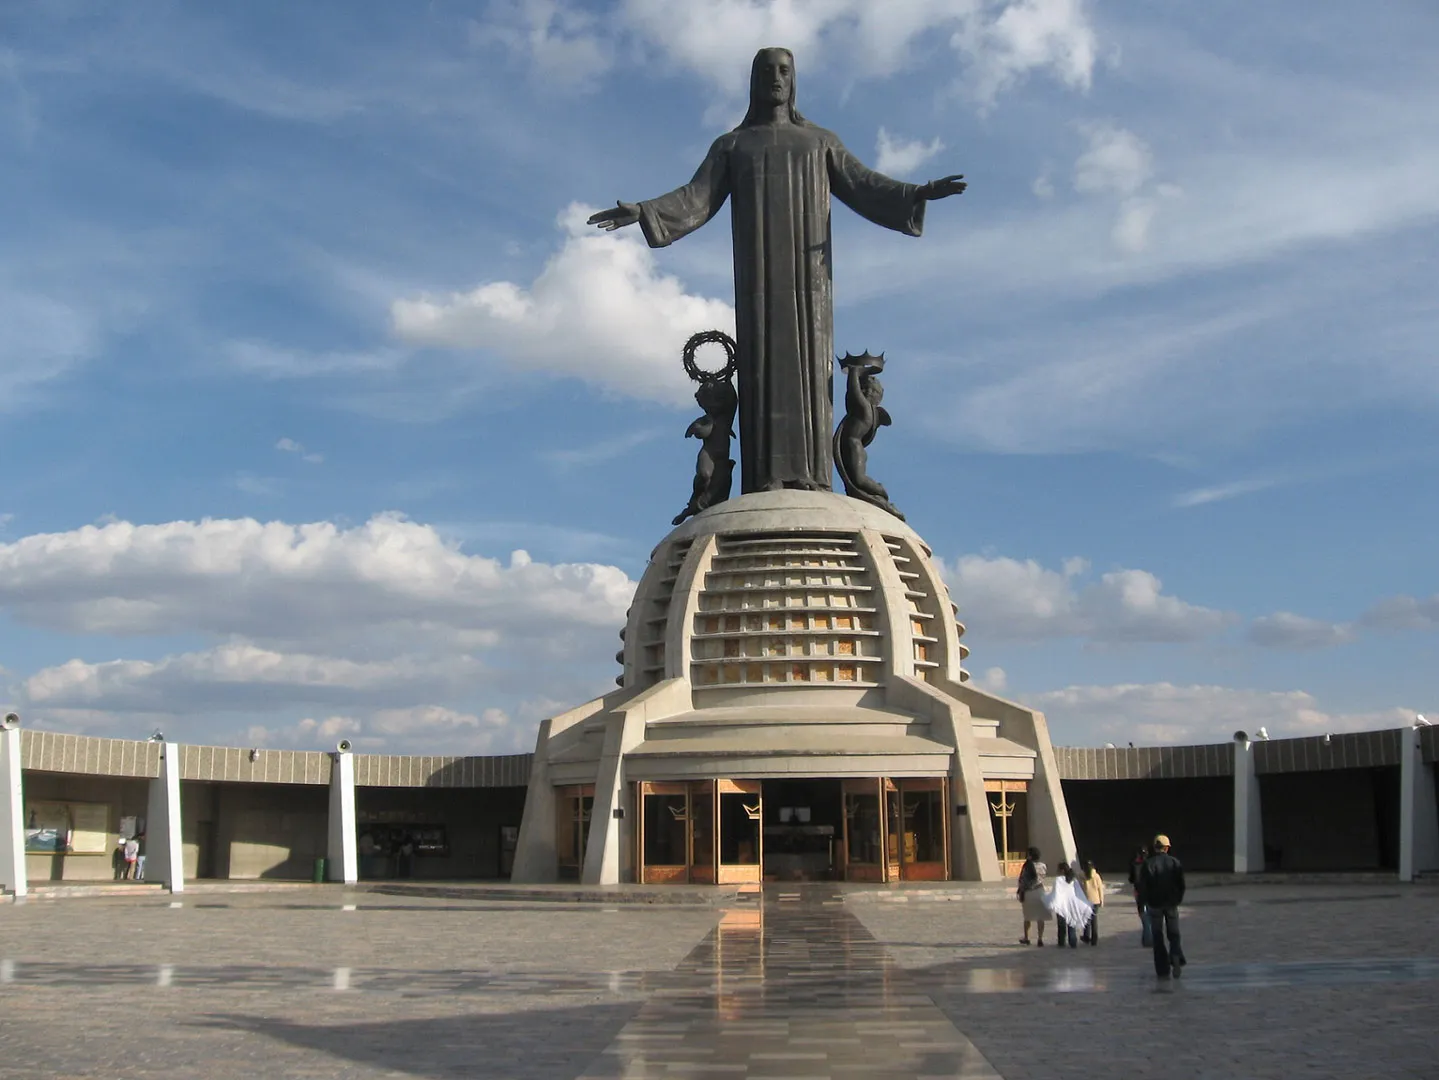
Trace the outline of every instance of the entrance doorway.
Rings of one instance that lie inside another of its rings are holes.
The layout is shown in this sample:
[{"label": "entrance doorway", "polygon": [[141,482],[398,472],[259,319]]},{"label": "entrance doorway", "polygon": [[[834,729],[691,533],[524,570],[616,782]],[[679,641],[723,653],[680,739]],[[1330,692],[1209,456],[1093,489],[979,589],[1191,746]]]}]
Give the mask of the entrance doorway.
[{"label": "entrance doorway", "polygon": [[[950,876],[947,778],[793,778],[757,780],[723,778],[682,781],[647,781],[636,784],[635,880],[644,883],[755,883],[763,881],[854,881],[947,880]],[[586,802],[579,791],[562,804],[561,823],[581,841],[587,826]]]},{"label": "entrance doorway", "polygon": [[946,880],[950,877],[947,778],[871,778],[843,780],[845,879],[853,881]]},{"label": "entrance doorway", "polygon": [[837,779],[785,779],[763,781],[764,811],[764,848],[763,879],[767,881],[822,881],[843,879],[843,807],[841,781]]}]

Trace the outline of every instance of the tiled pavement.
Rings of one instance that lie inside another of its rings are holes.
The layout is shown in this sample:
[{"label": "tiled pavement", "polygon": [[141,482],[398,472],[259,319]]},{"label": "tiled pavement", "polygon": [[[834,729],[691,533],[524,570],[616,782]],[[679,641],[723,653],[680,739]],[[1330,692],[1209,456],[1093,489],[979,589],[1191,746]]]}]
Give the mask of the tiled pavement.
[{"label": "tiled pavement", "polygon": [[1137,922],[1120,897],[1104,914],[1103,941],[1096,949],[1017,946],[1018,906],[998,892],[967,892],[945,901],[923,893],[793,886],[727,909],[466,902],[463,889],[448,897],[345,895],[333,890],[211,897],[78,900],[0,907],[0,1077],[461,1077],[502,1078],[699,1077],[1071,1077],[1082,1072],[1126,1077],[1439,1077],[1439,937],[1439,889],[1313,885],[1196,889],[1183,915],[1190,965],[1182,982],[1157,981],[1137,941]]}]

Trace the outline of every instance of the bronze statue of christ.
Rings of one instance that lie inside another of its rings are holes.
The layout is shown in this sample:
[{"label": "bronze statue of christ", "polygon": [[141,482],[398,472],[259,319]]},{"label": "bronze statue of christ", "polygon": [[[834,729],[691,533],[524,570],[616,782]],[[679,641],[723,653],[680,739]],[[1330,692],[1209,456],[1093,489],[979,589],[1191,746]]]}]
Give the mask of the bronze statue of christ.
[{"label": "bronze statue of christ", "polygon": [[912,236],[920,236],[927,202],[963,192],[967,184],[956,174],[920,186],[895,180],[864,166],[832,133],[805,120],[796,109],[793,57],[788,49],[766,48],[757,53],[751,69],[749,110],[739,127],[717,138],[689,184],[638,205],[623,202],[588,219],[607,231],[639,222],[649,246],[664,247],[704,225],[731,198],[742,493],[789,488],[830,490],[832,485],[832,410],[833,335],[830,194],[869,221]]}]

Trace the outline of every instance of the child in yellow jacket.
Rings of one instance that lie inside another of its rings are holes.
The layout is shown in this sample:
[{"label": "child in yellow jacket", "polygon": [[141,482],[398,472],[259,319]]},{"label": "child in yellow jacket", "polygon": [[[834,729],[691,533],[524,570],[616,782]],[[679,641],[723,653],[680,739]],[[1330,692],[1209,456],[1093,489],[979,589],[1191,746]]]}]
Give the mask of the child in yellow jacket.
[{"label": "child in yellow jacket", "polygon": [[1098,944],[1098,917],[1104,902],[1104,881],[1089,859],[1085,859],[1082,864],[1084,872],[1082,880],[1086,898],[1093,907],[1093,914],[1081,940],[1092,946]]}]

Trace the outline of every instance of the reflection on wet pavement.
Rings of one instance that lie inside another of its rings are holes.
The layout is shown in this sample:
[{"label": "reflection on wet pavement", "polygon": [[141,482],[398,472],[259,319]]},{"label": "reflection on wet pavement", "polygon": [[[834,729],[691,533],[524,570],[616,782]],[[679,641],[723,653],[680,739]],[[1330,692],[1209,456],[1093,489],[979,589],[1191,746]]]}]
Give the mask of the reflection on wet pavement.
[{"label": "reflection on wet pavement", "polygon": [[716,929],[679,965],[673,985],[659,987],[580,1080],[710,1074],[740,1077],[911,1077],[996,1078],[1000,1075],[852,914],[844,910],[830,890],[818,888],[769,894],[757,909],[726,912]]},{"label": "reflection on wet pavement", "polygon": [[[1200,965],[1187,966],[1182,981],[1173,985],[1205,991],[1352,983],[1439,980],[1439,960],[1425,959],[1381,958],[1365,959]],[[985,994],[1021,992],[1058,993],[1121,991],[1152,986],[1156,980],[1138,967],[1133,971],[1116,972],[1086,967],[1062,967],[1047,971],[1034,971],[1009,968],[975,968],[949,973],[938,971],[916,975],[921,983],[950,992]]]}]

